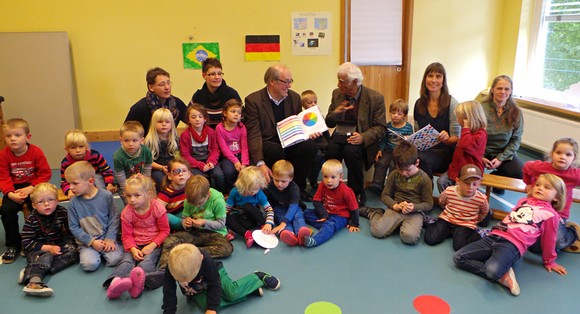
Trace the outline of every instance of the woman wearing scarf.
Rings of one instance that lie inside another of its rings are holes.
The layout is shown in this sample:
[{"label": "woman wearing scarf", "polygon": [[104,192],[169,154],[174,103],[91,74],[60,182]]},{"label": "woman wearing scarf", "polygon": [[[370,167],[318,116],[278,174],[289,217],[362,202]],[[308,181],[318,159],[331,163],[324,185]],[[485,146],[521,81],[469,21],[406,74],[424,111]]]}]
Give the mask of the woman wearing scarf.
[{"label": "woman wearing scarf", "polygon": [[145,131],[145,137],[149,129],[151,118],[154,111],[161,108],[166,108],[170,110],[174,118],[176,127],[180,121],[186,121],[186,107],[183,101],[175,96],[171,95],[171,87],[170,74],[166,71],[158,67],[147,71],[146,78],[148,90],[146,96],[131,107],[125,121],[137,121],[141,123]]}]

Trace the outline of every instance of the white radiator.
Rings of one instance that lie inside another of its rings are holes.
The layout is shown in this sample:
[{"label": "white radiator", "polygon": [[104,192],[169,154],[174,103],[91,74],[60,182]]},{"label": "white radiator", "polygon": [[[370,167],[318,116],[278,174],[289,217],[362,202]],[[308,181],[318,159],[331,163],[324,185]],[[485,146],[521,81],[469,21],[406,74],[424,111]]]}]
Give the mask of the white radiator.
[{"label": "white radiator", "polygon": [[522,144],[541,151],[547,153],[551,151],[554,141],[563,137],[571,137],[580,143],[580,121],[576,121],[562,118],[520,107],[523,113],[524,121],[524,131],[522,140]]}]

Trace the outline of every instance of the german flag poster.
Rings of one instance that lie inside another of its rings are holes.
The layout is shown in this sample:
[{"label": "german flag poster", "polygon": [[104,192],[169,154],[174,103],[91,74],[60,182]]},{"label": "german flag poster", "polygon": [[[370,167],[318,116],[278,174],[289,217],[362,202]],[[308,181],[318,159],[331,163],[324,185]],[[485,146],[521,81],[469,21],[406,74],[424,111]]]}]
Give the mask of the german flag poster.
[{"label": "german flag poster", "polygon": [[215,58],[220,59],[219,47],[219,43],[215,42],[210,42],[208,43],[183,43],[182,45],[184,65],[184,69],[201,69],[203,61],[208,58]]},{"label": "german flag poster", "polygon": [[245,53],[245,57],[246,61],[280,61],[280,35],[246,35]]}]

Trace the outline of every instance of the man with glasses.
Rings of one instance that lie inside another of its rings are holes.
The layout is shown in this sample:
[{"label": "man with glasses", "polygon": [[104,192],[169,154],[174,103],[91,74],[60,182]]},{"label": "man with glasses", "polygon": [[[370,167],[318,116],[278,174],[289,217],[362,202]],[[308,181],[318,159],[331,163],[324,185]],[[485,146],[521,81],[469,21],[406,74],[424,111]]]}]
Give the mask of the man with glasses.
[{"label": "man with glasses", "polygon": [[198,89],[193,95],[190,104],[197,103],[203,105],[207,110],[209,118],[208,125],[213,128],[222,121],[222,110],[226,102],[231,99],[242,101],[237,91],[233,88],[227,85],[225,80],[223,78],[224,74],[221,62],[215,58],[208,58],[202,62],[202,76],[205,81],[201,89]]},{"label": "man with glasses", "polygon": [[387,131],[386,122],[384,97],[380,93],[362,85],[363,76],[359,67],[349,62],[345,62],[337,69],[338,87],[333,91],[331,103],[326,119],[326,123],[330,128],[345,125],[352,125],[353,131],[346,133],[346,137],[340,136],[335,130],[327,148],[325,159],[331,159],[344,160],[348,171],[348,186],[355,192],[360,206],[364,206],[366,195],[364,191],[364,169],[368,170],[373,163],[378,150],[379,140],[385,136]]},{"label": "man with glasses", "polygon": [[[295,170],[294,180],[300,188],[302,200],[311,202],[311,195],[305,191],[306,179],[311,168],[310,164],[314,159],[318,149],[314,141],[308,140],[282,149],[276,129],[276,123],[290,116],[298,114],[302,110],[300,95],[290,89],[293,82],[292,75],[289,69],[284,65],[279,64],[269,67],[264,76],[265,88],[252,93],[245,98],[244,120],[248,135],[248,145],[252,162],[256,164],[269,182],[272,175],[271,168],[276,161],[283,159],[290,161],[293,165]],[[311,137],[321,136],[319,134],[315,134]]]},{"label": "man with glasses", "polygon": [[171,94],[171,87],[170,74],[166,71],[158,67],[148,70],[146,77],[147,86],[148,90],[145,97],[141,99],[131,107],[125,121],[136,121],[141,123],[145,131],[144,136],[146,136],[149,130],[151,118],[154,111],[161,108],[168,108],[172,113],[176,127],[180,121],[186,122],[186,107],[183,101]]}]

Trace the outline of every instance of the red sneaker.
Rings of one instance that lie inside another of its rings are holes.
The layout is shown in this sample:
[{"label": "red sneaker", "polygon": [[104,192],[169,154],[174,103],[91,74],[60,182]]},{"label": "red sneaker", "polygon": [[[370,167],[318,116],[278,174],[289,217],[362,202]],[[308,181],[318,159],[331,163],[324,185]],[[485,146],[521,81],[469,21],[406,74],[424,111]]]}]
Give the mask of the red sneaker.
[{"label": "red sneaker", "polygon": [[310,228],[306,227],[301,227],[298,232],[298,244],[302,246],[304,246],[304,237],[307,236],[311,236],[313,232],[312,231]]},{"label": "red sneaker", "polygon": [[298,239],[291,231],[287,230],[283,230],[280,234],[280,240],[285,243],[289,246],[294,246],[298,244]]},{"label": "red sneaker", "polygon": [[512,295],[517,296],[520,294],[520,290],[517,280],[516,282],[515,274],[513,270],[513,268],[510,268],[498,281],[501,285],[509,289],[509,290]]},{"label": "red sneaker", "polygon": [[235,239],[235,235],[232,231],[228,229],[228,233],[226,235],[226,239],[229,241],[231,241]]},{"label": "red sneaker", "polygon": [[245,240],[247,248],[253,247],[254,241],[252,234],[252,230],[247,230],[244,235]]}]

